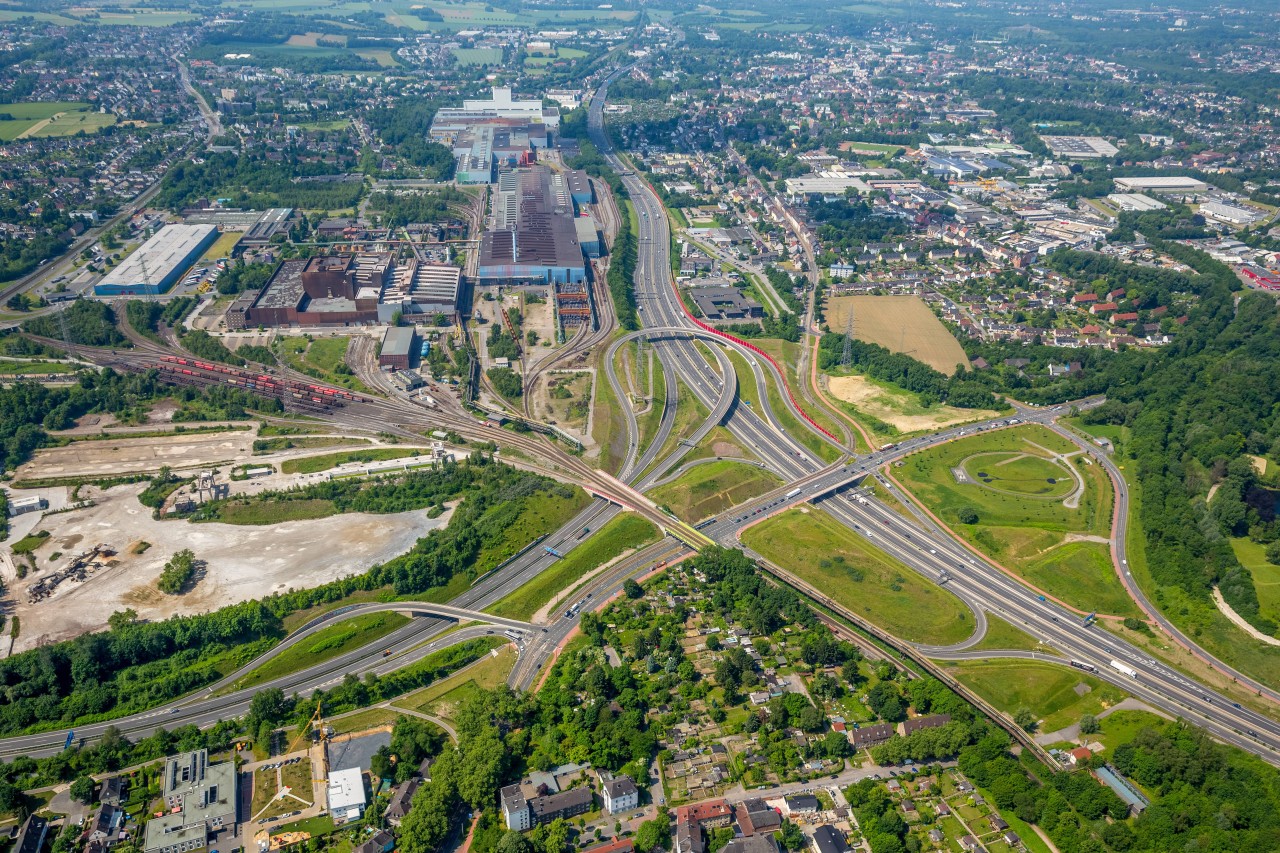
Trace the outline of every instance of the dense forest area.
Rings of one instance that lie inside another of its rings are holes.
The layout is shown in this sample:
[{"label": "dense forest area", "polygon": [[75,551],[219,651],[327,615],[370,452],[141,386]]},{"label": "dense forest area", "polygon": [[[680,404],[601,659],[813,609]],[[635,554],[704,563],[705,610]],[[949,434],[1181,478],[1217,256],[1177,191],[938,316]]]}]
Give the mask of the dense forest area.
[{"label": "dense forest area", "polygon": [[[190,206],[201,199],[227,198],[229,205],[248,208],[292,207],[302,209],[338,210],[353,207],[359,200],[364,185],[359,181],[337,182],[294,182],[295,178],[331,175],[343,168],[321,163],[305,163],[293,160],[275,163],[251,151],[239,152],[211,152],[200,162],[179,162],[168,173],[155,203],[159,206],[181,209]],[[356,162],[352,156],[346,166],[354,169]]]},{"label": "dense forest area", "polygon": [[464,208],[472,203],[472,197],[466,193],[451,187],[442,187],[438,189],[409,193],[381,192],[372,194],[369,199],[369,209],[377,212],[382,218],[384,224],[395,227],[402,227],[410,223],[423,223],[442,222],[461,218],[462,214],[458,208]]},{"label": "dense forest area", "polygon": [[447,181],[453,177],[455,162],[451,149],[431,140],[429,132],[434,115],[442,104],[433,99],[403,99],[393,106],[372,110],[366,115],[366,121],[385,143],[391,146],[399,157],[420,170],[422,175],[430,180]]},{"label": "dense forest area", "polygon": [[115,312],[107,303],[87,299],[78,299],[58,312],[30,318],[22,322],[22,330],[31,334],[56,339],[62,338],[64,326],[70,342],[90,346],[128,348],[132,344],[117,330]]}]

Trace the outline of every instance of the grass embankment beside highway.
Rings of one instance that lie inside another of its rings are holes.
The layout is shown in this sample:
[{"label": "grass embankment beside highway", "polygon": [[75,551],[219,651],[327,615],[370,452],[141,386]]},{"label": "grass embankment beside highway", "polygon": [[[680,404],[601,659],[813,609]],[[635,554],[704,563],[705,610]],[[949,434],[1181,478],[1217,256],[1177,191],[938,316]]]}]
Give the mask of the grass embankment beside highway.
[{"label": "grass embankment beside highway", "polygon": [[[1052,453],[1073,453],[1077,448],[1055,433],[1037,424],[976,434],[913,454],[891,472],[912,494],[967,541],[1037,587],[1081,610],[1124,616],[1140,615],[1111,567],[1108,539],[1114,495],[1105,471],[1079,454],[1062,463],[1053,460]],[[1063,500],[1077,489],[1071,472],[1081,477],[1085,485],[1076,508],[1068,508]],[[977,523],[962,523],[970,511],[977,515]],[[966,482],[957,482],[956,471],[964,472]]]},{"label": "grass embankment beside highway", "polygon": [[241,689],[255,686],[298,671],[370,644],[407,624],[410,618],[398,613],[369,613],[355,616],[320,630],[311,636],[286,649],[236,682],[232,689]]},{"label": "grass embankment beside highway", "polygon": [[989,613],[987,620],[988,627],[981,641],[971,648],[975,650],[1034,650],[1052,653],[1054,649],[1040,643],[1032,636],[999,616]]},{"label": "grass embankment beside highway", "polygon": [[[626,457],[626,421],[622,406],[630,405],[630,401],[618,400],[605,373],[606,352],[617,335],[599,345],[595,362],[599,379],[596,385],[595,399],[591,419],[591,435],[599,450],[597,464],[603,470],[612,474],[617,474]],[[620,371],[617,377],[625,390],[627,380]]]},{"label": "grass embankment beside highway", "polygon": [[695,396],[685,383],[677,382],[678,386],[676,408],[676,413],[671,432],[654,458],[655,462],[664,459],[674,451],[682,439],[690,435],[710,416],[710,412]]},{"label": "grass embankment beside highway", "polygon": [[686,522],[695,523],[777,487],[782,481],[771,473],[754,465],[740,461],[724,460],[694,466],[673,481],[654,490],[651,497]]},{"label": "grass embankment beside highway", "polygon": [[[803,344],[770,338],[761,338],[753,342],[772,357],[783,369],[787,385],[791,388],[802,409],[821,426],[835,436],[841,436],[841,428],[830,413],[804,399],[801,389],[808,385],[808,377],[799,375],[797,369]],[[774,382],[770,382],[770,403],[776,412],[783,406],[782,397]],[[825,449],[818,454],[826,461],[833,461],[838,455],[829,443],[813,436]],[[861,440],[856,430],[851,430],[854,438],[854,451]],[[812,436],[811,426],[805,425],[805,432]]]},{"label": "grass embankment beside highway", "polygon": [[646,519],[631,513],[625,513],[608,522],[585,541],[538,575],[488,608],[486,612],[511,619],[528,620],[563,591],[584,575],[616,557],[628,549],[638,548],[657,540],[659,535],[656,526]]},{"label": "grass embankment beside highway", "polygon": [[[801,422],[784,403],[776,384],[766,371],[765,383],[768,396],[767,402],[779,424],[789,436],[824,462],[831,462],[840,457],[840,451],[814,433],[808,425]],[[727,352],[738,377],[740,402],[750,401],[752,408],[759,413],[761,408],[757,399],[757,386],[754,373],[746,359],[734,349]]]},{"label": "grass embankment beside highway", "polygon": [[[1166,618],[1210,654],[1231,667],[1269,686],[1280,683],[1280,650],[1250,637],[1218,611],[1210,600],[1195,599],[1177,587],[1157,586],[1151,574],[1146,559],[1145,534],[1141,521],[1142,495],[1125,449],[1129,431],[1123,427],[1084,425],[1077,419],[1069,419],[1066,424],[1086,434],[1110,439],[1116,450],[1113,458],[1127,482],[1130,496],[1125,560],[1134,580]],[[1280,719],[1280,707],[1257,696],[1255,692],[1210,666],[1160,633],[1138,632],[1105,622],[1103,626],[1167,664],[1251,708],[1274,719]]]},{"label": "grass embankment beside highway", "polygon": [[468,697],[482,690],[493,690],[505,683],[513,668],[517,658],[515,647],[508,643],[468,667],[423,689],[409,693],[394,702],[393,706],[415,710],[452,722],[457,709]]},{"label": "grass embankment beside highway", "polygon": [[1077,722],[1083,714],[1096,714],[1126,698],[1128,694],[1116,687],[1075,669],[1052,663],[1020,660],[998,659],[944,662],[943,666],[959,681],[973,689],[998,709],[1012,715],[1023,709],[1029,710],[1041,722],[1039,729],[1046,732],[1060,729]]},{"label": "grass embankment beside highway", "polygon": [[938,645],[954,644],[971,636],[975,626],[966,606],[948,591],[929,582],[823,513],[802,508],[790,510],[768,519],[744,531],[741,538],[745,545],[827,594],[843,608],[875,624],[903,640]]}]

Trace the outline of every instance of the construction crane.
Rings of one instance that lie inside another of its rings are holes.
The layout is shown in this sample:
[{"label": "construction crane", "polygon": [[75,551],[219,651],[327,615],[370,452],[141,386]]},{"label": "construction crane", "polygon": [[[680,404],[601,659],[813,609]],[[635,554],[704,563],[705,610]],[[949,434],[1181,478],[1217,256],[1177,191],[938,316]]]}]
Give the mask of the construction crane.
[{"label": "construction crane", "polygon": [[303,729],[290,744],[286,754],[294,752],[302,739],[308,736],[312,732],[316,733],[317,742],[323,745],[325,739],[325,735],[322,712],[322,702],[318,700],[313,714]]}]

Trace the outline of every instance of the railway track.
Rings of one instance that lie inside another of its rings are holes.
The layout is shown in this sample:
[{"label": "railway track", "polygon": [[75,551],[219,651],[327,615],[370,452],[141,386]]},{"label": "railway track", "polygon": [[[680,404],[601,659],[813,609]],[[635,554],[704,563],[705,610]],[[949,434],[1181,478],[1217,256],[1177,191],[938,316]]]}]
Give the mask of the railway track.
[{"label": "railway track", "polygon": [[[144,337],[136,341],[135,350],[108,350],[28,334],[34,340],[68,350],[84,360],[105,367],[129,371],[157,370],[162,381],[199,388],[221,383],[280,400],[287,407],[342,426],[387,433],[419,441],[432,429],[448,429],[470,441],[492,443],[500,449],[513,449],[531,462],[515,461],[511,464],[578,485],[589,493],[639,513],[688,544],[701,548],[711,540],[661,510],[641,493],[537,435],[509,431],[465,413],[456,413],[443,409],[421,409],[406,402],[361,395],[317,383],[313,378],[284,367],[262,374],[202,361],[198,367],[178,360],[193,361],[186,353],[179,354]],[[255,385],[235,384],[232,380],[247,380],[254,376]],[[318,393],[319,400],[302,392],[299,386]]]}]

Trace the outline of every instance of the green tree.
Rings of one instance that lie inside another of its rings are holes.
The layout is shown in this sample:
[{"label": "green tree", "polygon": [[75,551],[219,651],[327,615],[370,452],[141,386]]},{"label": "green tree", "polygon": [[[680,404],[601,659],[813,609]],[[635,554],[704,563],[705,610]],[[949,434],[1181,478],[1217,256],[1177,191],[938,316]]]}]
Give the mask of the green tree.
[{"label": "green tree", "polygon": [[788,820],[784,819],[778,836],[778,840],[784,848],[790,851],[800,851],[804,849],[806,845],[806,839],[804,834],[800,827]]},{"label": "green tree", "polygon": [[957,514],[958,519],[961,523],[970,525],[977,524],[979,520],[979,515],[976,509],[971,506],[965,506],[958,509]]},{"label": "green tree", "polygon": [[1037,728],[1038,722],[1036,715],[1027,707],[1021,707],[1013,714],[1013,720],[1019,727],[1028,732],[1033,732]]},{"label": "green tree", "polygon": [[92,777],[88,775],[83,775],[76,778],[72,783],[69,790],[70,797],[76,801],[81,803],[88,804],[92,802],[96,786]]},{"label": "green tree", "polygon": [[633,579],[627,578],[623,584],[623,590],[627,598],[632,599],[636,599],[643,598],[644,594],[643,588]]},{"label": "green tree", "polygon": [[640,853],[648,853],[658,848],[667,849],[671,839],[668,818],[660,813],[659,817],[643,822],[636,833],[635,848]]},{"label": "green tree", "polygon": [[1079,721],[1079,729],[1082,734],[1093,734],[1099,732],[1101,727],[1097,717],[1091,714],[1084,714]]}]

